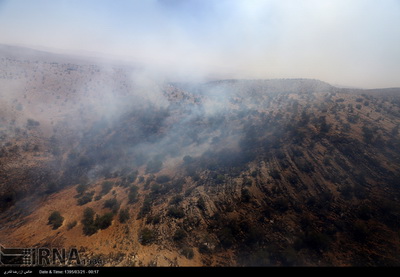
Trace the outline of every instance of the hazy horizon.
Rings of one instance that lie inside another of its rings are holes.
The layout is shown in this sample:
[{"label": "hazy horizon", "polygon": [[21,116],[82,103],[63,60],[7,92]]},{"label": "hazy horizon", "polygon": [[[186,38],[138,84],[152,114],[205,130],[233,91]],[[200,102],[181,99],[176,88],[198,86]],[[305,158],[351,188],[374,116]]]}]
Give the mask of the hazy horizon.
[{"label": "hazy horizon", "polygon": [[0,0],[0,43],[46,49],[58,49],[71,53],[98,53],[147,66],[151,70],[182,79],[189,78],[199,79],[214,76],[226,78],[257,79],[292,78],[318,79],[336,85],[365,88],[400,87],[398,76],[400,72],[400,33],[397,28],[400,24],[400,2],[395,0],[374,1],[370,0],[304,1],[223,0],[219,1],[205,0],[94,1],[4,0]]}]

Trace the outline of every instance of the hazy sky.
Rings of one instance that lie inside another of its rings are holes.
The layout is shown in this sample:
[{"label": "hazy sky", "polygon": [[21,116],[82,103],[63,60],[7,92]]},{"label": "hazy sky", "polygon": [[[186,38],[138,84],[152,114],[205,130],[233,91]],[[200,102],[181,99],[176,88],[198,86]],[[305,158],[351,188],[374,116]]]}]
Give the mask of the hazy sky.
[{"label": "hazy sky", "polygon": [[249,78],[315,78],[334,84],[364,87],[385,87],[400,86],[400,0],[200,0],[0,0],[0,43],[48,47],[69,50],[83,50],[123,56],[177,74],[195,74],[202,76],[217,74],[224,77]]}]

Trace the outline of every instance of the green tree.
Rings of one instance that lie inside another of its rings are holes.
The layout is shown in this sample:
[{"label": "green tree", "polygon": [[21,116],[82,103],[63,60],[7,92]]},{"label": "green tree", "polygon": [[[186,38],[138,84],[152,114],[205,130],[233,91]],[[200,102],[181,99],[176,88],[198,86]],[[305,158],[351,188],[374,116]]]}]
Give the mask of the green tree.
[{"label": "green tree", "polygon": [[202,211],[206,211],[206,204],[204,198],[200,196],[200,197],[197,202],[197,207]]},{"label": "green tree", "polygon": [[138,175],[138,171],[137,170],[128,175],[127,180],[131,183],[133,183],[136,179]]},{"label": "green tree", "polygon": [[241,194],[241,200],[246,203],[250,202],[251,198],[251,196],[250,192],[247,188],[243,188],[245,189],[242,189]]},{"label": "green tree", "polygon": [[94,191],[90,192],[84,193],[80,198],[79,197],[77,201],[78,205],[82,206],[92,201],[94,193]]},{"label": "green tree", "polygon": [[193,259],[194,255],[194,253],[193,249],[188,247],[184,247],[181,251],[181,254],[187,258],[188,259]]},{"label": "green tree", "polygon": [[55,182],[51,181],[53,182],[49,182],[46,186],[46,190],[45,193],[47,194],[51,194],[57,192],[59,188],[59,185]]},{"label": "green tree", "polygon": [[179,241],[183,240],[186,236],[186,232],[182,229],[177,229],[179,230],[176,230],[173,236],[173,240],[175,241]]},{"label": "green tree", "polygon": [[130,187],[128,195],[128,199],[130,204],[136,203],[138,200],[138,187],[134,185]]},{"label": "green tree", "polygon": [[106,194],[112,189],[113,183],[109,181],[104,181],[106,182],[103,182],[101,186],[102,186],[101,194],[104,195]]},{"label": "green tree", "polygon": [[152,230],[146,227],[142,229],[139,234],[139,242],[143,245],[148,245],[154,242],[154,241],[156,237],[155,231]]},{"label": "green tree", "polygon": [[116,198],[113,198],[106,200],[104,203],[103,207],[106,208],[110,209],[112,212],[112,213],[116,214],[118,212],[120,205],[117,200]]},{"label": "green tree", "polygon": [[167,175],[161,175],[156,178],[156,182],[162,184],[170,181],[172,179]]},{"label": "green tree", "polygon": [[280,172],[276,169],[272,169],[274,170],[271,170],[270,174],[272,178],[276,180],[280,180],[281,179]]},{"label": "green tree", "polygon": [[83,226],[83,231],[85,235],[89,236],[97,232],[97,228],[94,223],[95,223],[95,218],[94,220],[95,214],[95,213],[93,209],[91,208],[86,208],[83,213],[83,218],[81,222],[82,222]]},{"label": "green tree", "polygon": [[85,225],[83,226],[83,230],[84,234],[88,236],[92,235],[96,233],[98,229],[97,228],[94,224],[90,224],[92,225]]},{"label": "green tree", "polygon": [[57,229],[63,224],[64,218],[60,213],[59,211],[53,211],[48,218],[48,224],[51,225],[52,225],[53,229]]},{"label": "green tree", "polygon": [[179,219],[179,218],[183,218],[185,215],[183,208],[175,206],[171,206],[171,208],[170,206],[167,212],[167,216]]},{"label": "green tree", "polygon": [[140,219],[147,215],[151,210],[152,200],[151,196],[150,195],[146,195],[143,202],[142,206],[137,218]]},{"label": "green tree", "polygon": [[221,184],[225,182],[225,176],[221,174],[218,174],[215,179],[216,183],[217,184]]},{"label": "green tree", "polygon": [[28,119],[27,122],[27,127],[30,128],[36,127],[40,126],[40,122],[37,121],[32,119]]},{"label": "green tree", "polygon": [[183,201],[183,196],[181,195],[176,195],[170,200],[169,204],[172,205],[178,205],[179,203]]},{"label": "green tree", "polygon": [[121,223],[125,223],[128,219],[129,220],[130,217],[129,210],[127,207],[126,209],[122,209],[119,214],[119,220]]},{"label": "green tree", "polygon": [[235,242],[235,238],[232,232],[231,228],[227,227],[223,227],[218,233],[217,235],[219,239],[222,246],[226,248],[227,248],[231,247],[234,243]]},{"label": "green tree", "polygon": [[97,216],[94,224],[97,228],[102,230],[107,228],[112,225],[113,215],[114,217],[113,213],[105,213],[105,214],[101,216]]},{"label": "green tree", "polygon": [[362,127],[363,137],[365,142],[369,144],[372,143],[374,135],[374,133],[372,129],[365,125]]},{"label": "green tree", "polygon": [[79,184],[78,186],[77,184],[76,190],[79,195],[81,195],[87,190],[88,186],[84,184]]}]

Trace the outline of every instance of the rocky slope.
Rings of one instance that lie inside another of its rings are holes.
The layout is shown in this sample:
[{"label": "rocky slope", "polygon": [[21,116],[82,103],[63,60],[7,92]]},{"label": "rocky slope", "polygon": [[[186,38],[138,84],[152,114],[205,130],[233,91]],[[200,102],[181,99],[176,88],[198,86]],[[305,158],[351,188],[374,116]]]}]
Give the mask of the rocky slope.
[{"label": "rocky slope", "polygon": [[[176,83],[155,81],[140,69],[123,65],[72,60],[65,56],[13,55],[1,48],[3,54],[0,59],[0,125],[1,146],[0,151],[0,244],[9,247],[76,247],[84,258],[101,261],[105,266],[210,266],[257,265],[290,266],[296,265],[371,266],[399,265],[400,168],[399,135],[400,113],[400,89],[359,90],[338,88],[317,80],[296,79],[264,80],[227,80],[199,83]],[[61,215],[60,225],[49,221],[49,216],[56,211]]]}]

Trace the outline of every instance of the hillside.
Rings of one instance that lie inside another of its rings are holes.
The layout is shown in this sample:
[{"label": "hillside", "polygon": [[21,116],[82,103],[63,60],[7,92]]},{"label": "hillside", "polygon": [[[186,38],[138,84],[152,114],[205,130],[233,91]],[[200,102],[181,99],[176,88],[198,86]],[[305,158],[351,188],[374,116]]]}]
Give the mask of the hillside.
[{"label": "hillside", "polygon": [[[63,56],[51,60],[51,56],[31,54],[13,55],[2,47],[0,58],[0,244],[9,247],[76,247],[84,258],[99,260],[106,266],[304,266],[400,266],[400,186],[400,88],[366,90],[337,88],[321,81],[305,79],[226,80],[198,83],[161,82],[154,79],[141,69],[119,64],[105,64]],[[49,223],[49,216],[57,210],[62,217],[60,227]]]}]

